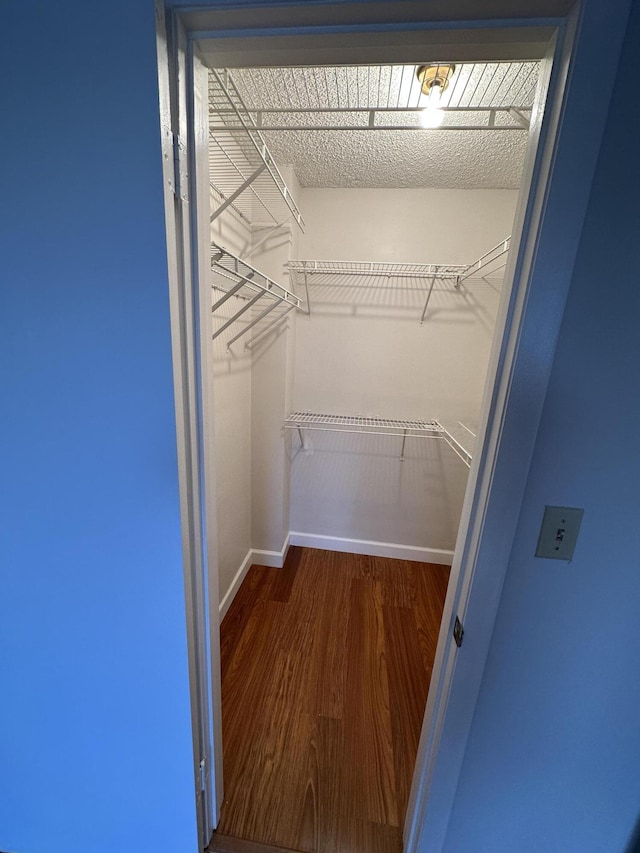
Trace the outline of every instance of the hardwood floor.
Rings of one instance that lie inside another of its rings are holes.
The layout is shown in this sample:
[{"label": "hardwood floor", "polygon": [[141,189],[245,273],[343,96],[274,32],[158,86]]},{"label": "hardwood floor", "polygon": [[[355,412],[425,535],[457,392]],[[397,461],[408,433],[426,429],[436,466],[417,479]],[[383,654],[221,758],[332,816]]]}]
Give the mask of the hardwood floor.
[{"label": "hardwood floor", "polygon": [[[282,570],[252,565],[221,626],[221,641],[225,798],[216,843],[230,843],[228,836],[306,853],[400,853],[402,829],[449,574],[449,567],[292,547]],[[211,850],[235,849],[212,846]]]}]

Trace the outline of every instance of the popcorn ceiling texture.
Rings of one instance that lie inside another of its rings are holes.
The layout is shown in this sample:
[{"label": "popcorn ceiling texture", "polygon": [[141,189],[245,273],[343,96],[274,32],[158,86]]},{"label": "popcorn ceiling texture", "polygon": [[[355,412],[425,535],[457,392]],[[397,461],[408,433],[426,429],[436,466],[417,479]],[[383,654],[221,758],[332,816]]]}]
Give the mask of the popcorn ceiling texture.
[{"label": "popcorn ceiling texture", "polygon": [[[424,101],[416,75],[416,65],[399,65],[395,66],[340,66],[236,69],[231,74],[241,93],[246,106],[251,109],[270,108],[317,108],[328,107],[349,108],[420,107]],[[442,97],[442,105],[454,107],[487,107],[530,106],[533,102],[539,67],[538,62],[497,62],[493,63],[466,63],[457,66]]]},{"label": "popcorn ceiling texture", "polygon": [[[324,130],[263,131],[273,156],[282,164],[292,164],[302,187],[406,187],[515,189],[519,186],[527,143],[527,131],[463,130],[413,130],[340,131]],[[233,70],[233,78],[249,110],[276,108],[301,109],[300,114],[266,114],[264,124],[277,117],[279,124],[334,123],[367,124],[367,113],[326,114],[302,112],[308,108],[337,107],[358,110],[380,107],[422,108],[424,102],[413,66],[360,66],[348,67],[243,69]],[[459,64],[441,101],[444,107],[532,107],[538,75],[538,62],[512,63]],[[378,113],[377,122],[411,124],[418,122],[416,113]],[[457,114],[461,120],[484,123],[487,114]],[[498,113],[497,124],[504,120]]]},{"label": "popcorn ceiling texture", "polygon": [[377,131],[370,133],[363,131],[281,131],[265,133],[271,152],[278,162],[292,164],[300,185],[304,187],[402,187],[515,189],[519,187],[527,142],[527,133],[486,131]]}]

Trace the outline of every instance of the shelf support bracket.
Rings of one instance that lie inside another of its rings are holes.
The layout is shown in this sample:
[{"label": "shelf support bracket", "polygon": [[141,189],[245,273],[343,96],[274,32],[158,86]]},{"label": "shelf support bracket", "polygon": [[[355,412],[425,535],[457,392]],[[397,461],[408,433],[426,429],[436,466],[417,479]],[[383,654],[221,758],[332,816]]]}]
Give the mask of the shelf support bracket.
[{"label": "shelf support bracket", "polygon": [[252,246],[250,250],[246,255],[248,259],[254,254],[276,233],[281,229],[288,225],[291,218],[291,215],[284,220],[268,228],[268,233],[263,236],[256,244]]},{"label": "shelf support bracket", "polygon": [[212,340],[214,340],[242,315],[247,311],[261,298],[265,295],[265,291],[261,291],[244,305],[238,312],[221,326],[212,336]]},{"label": "shelf support bracket", "polygon": [[425,317],[435,282],[437,276],[433,274],[430,284],[427,296],[421,318],[420,325],[424,324]]},{"label": "shelf support bracket", "polygon": [[530,128],[530,121],[528,117],[522,112],[514,107],[510,107],[508,111],[509,116],[521,127],[527,130],[531,129]]},{"label": "shelf support bracket", "polygon": [[276,299],[266,309],[247,326],[231,339],[227,344],[227,351],[232,344],[268,315],[268,314],[282,303],[283,299]]},{"label": "shelf support bracket", "polygon": [[212,309],[212,314],[220,307],[238,291],[245,286],[246,282],[241,281],[228,291],[218,300],[213,304]]},{"label": "shelf support bracket", "polygon": [[266,168],[266,163],[263,163],[228,197],[225,200],[210,217],[210,222],[212,222],[221,215],[224,210],[235,201],[236,198],[244,192],[247,188]]},{"label": "shelf support bracket", "polygon": [[403,431],[403,436],[401,452],[400,461],[405,461],[405,449],[406,439],[408,431],[409,430],[405,429]]},{"label": "shelf support bracket", "polygon": [[308,279],[306,269],[303,274],[303,278],[305,291],[306,295],[307,311],[305,312],[307,316],[311,317],[311,308],[309,296],[308,283]]},{"label": "shelf support bracket", "polygon": [[466,270],[461,275],[457,277],[456,288],[466,280],[475,274],[476,276],[480,275],[481,270],[489,265],[494,263],[510,250],[511,235],[506,238],[506,239],[468,266]]},{"label": "shelf support bracket", "polygon": [[279,324],[288,314],[296,306],[292,304],[289,304],[286,310],[281,315],[277,317],[263,329],[261,330],[248,341],[245,344],[245,349],[252,349],[253,344],[275,326]]}]

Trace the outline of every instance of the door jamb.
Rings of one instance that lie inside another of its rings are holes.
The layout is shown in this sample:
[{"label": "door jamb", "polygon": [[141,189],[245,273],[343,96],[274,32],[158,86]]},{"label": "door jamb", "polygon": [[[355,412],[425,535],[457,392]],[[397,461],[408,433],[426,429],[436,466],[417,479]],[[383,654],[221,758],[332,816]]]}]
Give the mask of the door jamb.
[{"label": "door jamb", "polygon": [[187,95],[194,92],[193,47],[179,18],[167,13],[163,0],[155,0],[156,38],[165,218],[166,231],[176,428],[186,621],[192,727],[195,805],[199,850],[206,847],[217,824],[222,797],[222,750],[214,747],[221,742],[220,662],[217,583],[209,584],[210,577],[217,578],[216,550],[211,539],[215,529],[215,502],[212,479],[206,475],[209,445],[204,439],[204,426],[207,422],[209,400],[204,388],[202,365],[207,369],[208,359],[202,357],[202,341],[201,326],[204,322],[199,306],[201,287],[205,279],[202,256],[207,247],[197,229],[197,179],[202,171],[190,166],[196,162],[199,139],[190,131],[198,105]]}]

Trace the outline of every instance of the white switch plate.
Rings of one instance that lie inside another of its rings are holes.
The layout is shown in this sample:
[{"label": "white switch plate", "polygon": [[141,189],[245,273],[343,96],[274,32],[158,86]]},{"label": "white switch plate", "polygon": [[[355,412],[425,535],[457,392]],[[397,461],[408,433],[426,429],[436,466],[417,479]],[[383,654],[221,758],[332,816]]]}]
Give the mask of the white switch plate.
[{"label": "white switch plate", "polygon": [[540,557],[568,561],[572,559],[582,520],[584,510],[580,508],[546,506],[543,518],[535,556]]}]

